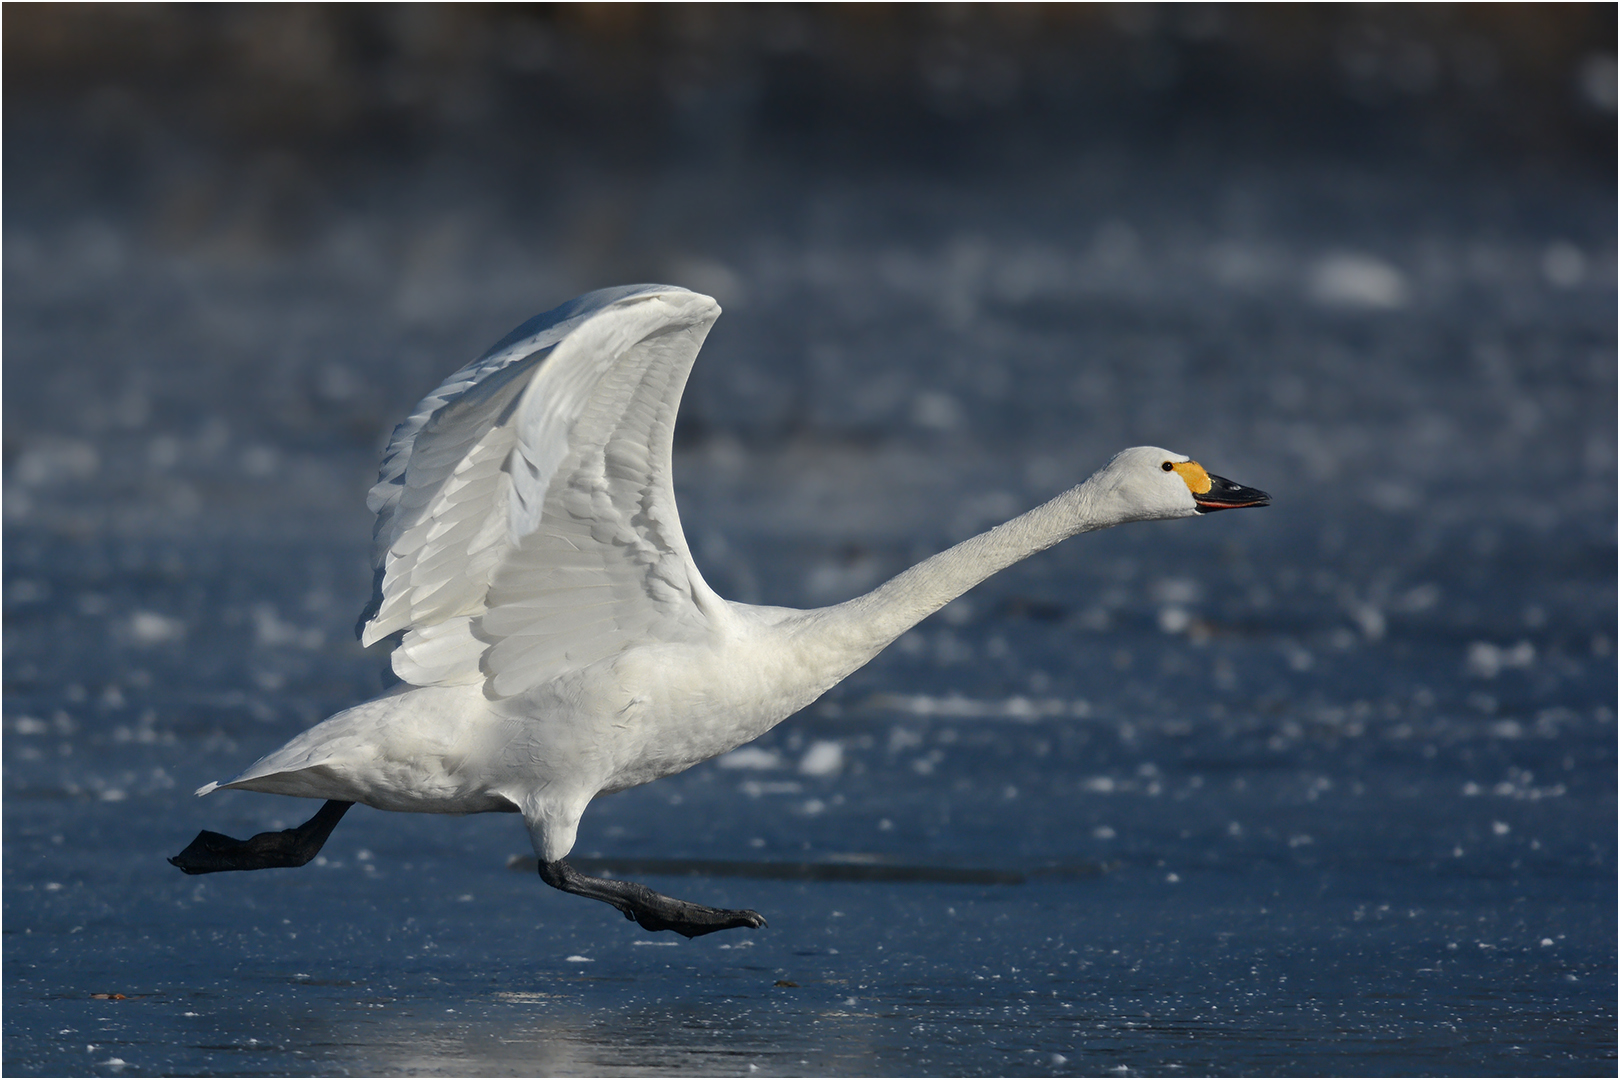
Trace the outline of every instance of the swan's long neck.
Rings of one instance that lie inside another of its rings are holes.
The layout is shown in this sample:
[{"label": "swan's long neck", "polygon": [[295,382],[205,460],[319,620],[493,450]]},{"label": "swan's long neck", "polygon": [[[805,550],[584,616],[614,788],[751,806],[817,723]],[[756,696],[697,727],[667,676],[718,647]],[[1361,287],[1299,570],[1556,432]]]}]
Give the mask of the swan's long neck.
[{"label": "swan's long neck", "polygon": [[816,648],[852,662],[837,676],[841,678],[864,664],[911,627],[990,576],[1077,533],[1118,524],[1127,518],[1104,513],[1090,480],[1036,508],[993,529],[962,542],[914,566],[870,592],[839,605],[809,613],[800,631],[818,638]]}]

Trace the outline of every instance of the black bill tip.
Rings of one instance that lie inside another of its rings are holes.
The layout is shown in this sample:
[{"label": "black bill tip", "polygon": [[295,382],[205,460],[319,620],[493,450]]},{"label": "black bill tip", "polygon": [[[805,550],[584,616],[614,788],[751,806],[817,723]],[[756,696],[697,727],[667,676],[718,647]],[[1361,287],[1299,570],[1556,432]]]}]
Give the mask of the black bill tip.
[{"label": "black bill tip", "polygon": [[1222,477],[1210,474],[1211,487],[1207,492],[1194,495],[1197,513],[1208,513],[1220,510],[1269,505],[1272,498],[1265,492],[1237,484]]}]

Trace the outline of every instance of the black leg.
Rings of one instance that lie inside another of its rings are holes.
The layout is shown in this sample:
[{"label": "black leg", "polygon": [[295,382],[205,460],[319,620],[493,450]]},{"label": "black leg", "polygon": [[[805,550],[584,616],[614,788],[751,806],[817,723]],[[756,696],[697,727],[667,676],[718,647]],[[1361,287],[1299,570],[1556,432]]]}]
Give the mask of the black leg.
[{"label": "black leg", "polygon": [[710,908],[666,896],[638,883],[585,875],[561,860],[539,864],[539,876],[548,884],[560,890],[608,903],[649,931],[671,930],[689,938],[731,928],[760,928],[766,926],[765,919],[755,911]]},{"label": "black leg", "polygon": [[312,818],[296,828],[258,834],[243,842],[212,831],[203,831],[179,854],[169,859],[171,864],[192,875],[216,872],[302,866],[315,857],[340,819],[353,803],[329,799]]}]

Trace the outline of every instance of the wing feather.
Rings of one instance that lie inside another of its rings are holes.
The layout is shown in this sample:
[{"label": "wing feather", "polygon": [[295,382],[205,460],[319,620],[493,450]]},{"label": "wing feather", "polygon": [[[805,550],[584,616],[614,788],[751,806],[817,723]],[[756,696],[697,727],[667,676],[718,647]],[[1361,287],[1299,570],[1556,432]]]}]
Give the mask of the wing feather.
[{"label": "wing feather", "polygon": [[706,614],[719,606],[692,562],[676,511],[670,473],[673,424],[690,366],[720,309],[710,298],[671,287],[641,286],[595,292],[527,322],[424,399],[394,434],[368,503],[377,514],[375,541],[376,592],[360,626],[366,645],[404,631],[392,657],[397,674],[415,684],[483,682],[491,696],[510,696],[638,642],[686,640],[707,631]]}]

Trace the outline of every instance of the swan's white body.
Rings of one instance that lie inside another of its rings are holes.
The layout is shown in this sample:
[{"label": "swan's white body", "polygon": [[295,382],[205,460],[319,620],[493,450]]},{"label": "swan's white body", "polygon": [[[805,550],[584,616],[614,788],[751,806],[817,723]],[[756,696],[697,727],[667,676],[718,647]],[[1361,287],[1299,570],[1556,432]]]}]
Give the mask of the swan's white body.
[{"label": "swan's white body", "polygon": [[866,663],[905,630],[996,571],[1076,533],[1131,521],[1194,515],[1211,478],[1182,455],[1150,447],[1123,451],[1088,481],[1017,519],[930,558],[863,597],[809,612],[722,600],[702,579],[682,535],[671,483],[671,439],[678,402],[692,363],[720,309],[713,299],[673,287],[637,286],[596,292],[530,321],[430,394],[395,432],[368,503],[376,513],[377,592],[361,628],[366,644],[403,632],[391,661],[404,686],[317,724],[220,787],[361,803],[386,810],[455,813],[519,810],[542,861],[559,860],[571,850],[582,811],[593,797],[668,776],[755,739]]}]

